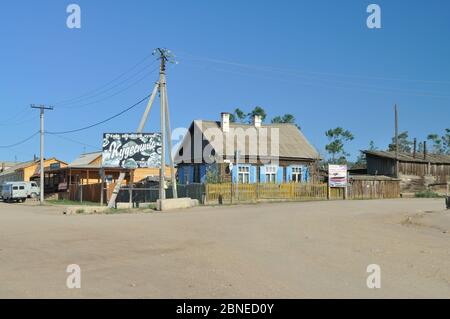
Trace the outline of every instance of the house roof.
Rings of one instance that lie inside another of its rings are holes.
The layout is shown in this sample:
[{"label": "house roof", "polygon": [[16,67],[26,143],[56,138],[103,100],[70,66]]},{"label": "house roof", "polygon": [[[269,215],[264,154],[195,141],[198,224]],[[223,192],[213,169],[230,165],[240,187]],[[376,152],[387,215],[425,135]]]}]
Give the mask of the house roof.
[{"label": "house roof", "polygon": [[[32,161],[22,162],[7,169],[4,172],[0,173],[0,176],[2,176],[10,174],[18,170],[27,168],[28,167],[35,164],[39,163],[39,160],[34,161],[33,159]],[[68,164],[64,162],[56,159],[57,158],[54,157],[46,159],[43,161],[45,162],[49,160],[56,160],[62,163],[66,164]]]},{"label": "house roof", "polygon": [[10,174],[16,171],[16,170],[23,169],[32,165],[36,163],[38,161],[29,161],[25,162],[22,162],[15,165],[11,167],[10,167],[1,173],[0,172],[0,176],[2,176]]},{"label": "house roof", "polygon": [[[430,153],[426,155],[426,159],[424,159],[424,153],[417,153],[414,159],[413,154],[400,152],[398,155],[398,161],[411,162],[423,163],[444,164],[450,164],[450,155],[440,154],[430,154]],[[365,154],[383,158],[396,159],[396,155],[395,152],[385,151],[363,151]]]},{"label": "house roof", "polygon": [[[293,124],[276,123],[278,124],[265,124],[261,125],[261,129],[257,129],[258,145],[261,134],[263,128],[267,135],[267,140],[266,144],[267,150],[264,154],[272,155],[277,154],[281,158],[319,159],[320,156],[316,149],[311,145],[300,130]],[[200,130],[219,155],[228,156],[234,156],[234,154],[227,154],[227,144],[229,143],[234,146],[233,151],[239,150],[242,156],[261,156],[258,147],[249,147],[253,141],[246,137],[245,129],[254,128],[253,124],[230,123],[230,133],[223,133],[220,122],[196,120],[192,123],[194,128]],[[277,137],[272,132],[271,128],[278,129],[278,152],[271,150],[272,140]],[[219,129],[223,135],[223,139],[216,139],[216,135]],[[218,152],[220,150],[223,152]]]},{"label": "house roof", "polygon": [[100,156],[102,155],[102,152],[91,152],[93,153],[88,153],[82,154],[76,159],[71,163],[68,166],[72,168],[89,167],[100,167],[100,165],[96,164],[90,164],[94,161]]}]

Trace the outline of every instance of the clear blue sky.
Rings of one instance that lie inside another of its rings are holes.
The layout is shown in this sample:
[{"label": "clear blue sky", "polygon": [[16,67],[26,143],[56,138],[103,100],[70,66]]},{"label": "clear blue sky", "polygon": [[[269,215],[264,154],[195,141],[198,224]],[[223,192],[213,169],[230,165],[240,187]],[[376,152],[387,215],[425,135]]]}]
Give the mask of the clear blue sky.
[{"label": "clear blue sky", "polygon": [[[219,113],[239,107],[248,111],[258,104],[267,110],[269,117],[291,112],[310,141],[322,152],[327,141],[324,134],[327,129],[338,126],[351,130],[357,138],[347,146],[353,158],[373,140],[378,147],[385,148],[390,141],[393,130],[393,104],[398,103],[400,111],[400,130],[408,130],[411,137],[424,139],[429,132],[442,133],[450,124],[450,1],[422,1],[267,1],[255,0],[123,1],[89,0],[57,1],[18,1],[3,2],[0,9],[0,145],[10,144],[29,136],[39,129],[38,112],[29,110],[30,103],[43,103],[55,105],[56,109],[46,114],[46,130],[53,131],[73,129],[99,121],[142,99],[151,91],[157,72],[144,77],[152,68],[150,59],[117,81],[103,88],[104,93],[65,108],[57,102],[69,99],[103,86],[147,56],[157,47],[170,47],[178,57],[179,64],[168,69],[168,84],[173,128],[188,126],[193,119],[219,119]],[[70,162],[84,150],[92,151],[92,146],[100,146],[103,132],[135,131],[145,103],[134,111],[96,128],[67,136],[71,141],[52,136],[46,138],[46,155],[57,157]],[[12,149],[0,149],[0,160],[26,160],[39,153],[38,136],[26,143]],[[369,30],[366,25],[366,6],[374,2],[382,8],[382,30]],[[74,30],[66,28],[66,6],[71,3],[78,3],[82,10],[82,29]],[[157,113],[155,108],[146,131],[158,131]],[[234,63],[216,63],[211,60],[229,61]],[[84,146],[71,140],[89,144]]]}]

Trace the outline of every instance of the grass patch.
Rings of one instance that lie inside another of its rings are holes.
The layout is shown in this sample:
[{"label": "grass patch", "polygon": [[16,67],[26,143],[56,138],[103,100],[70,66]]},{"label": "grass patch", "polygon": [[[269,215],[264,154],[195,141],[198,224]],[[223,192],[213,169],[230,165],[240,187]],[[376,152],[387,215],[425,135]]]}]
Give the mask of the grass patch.
[{"label": "grass patch", "polygon": [[75,206],[100,206],[100,204],[99,203],[84,201],[83,202],[67,200],[47,200],[46,202],[53,205]]},{"label": "grass patch", "polygon": [[415,197],[418,198],[441,198],[442,196],[437,193],[430,190],[425,190],[427,191],[423,191],[415,193]]}]

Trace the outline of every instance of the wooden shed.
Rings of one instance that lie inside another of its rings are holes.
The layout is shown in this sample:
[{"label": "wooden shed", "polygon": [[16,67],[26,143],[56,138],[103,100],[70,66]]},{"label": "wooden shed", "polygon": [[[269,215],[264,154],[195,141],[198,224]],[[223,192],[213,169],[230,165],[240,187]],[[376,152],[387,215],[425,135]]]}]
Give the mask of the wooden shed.
[{"label": "wooden shed", "polygon": [[[393,177],[398,177],[401,181],[401,186],[402,192],[414,192],[426,189],[429,185],[442,183],[443,184],[447,182],[450,176],[450,156],[443,154],[435,154],[419,153],[415,154],[405,153],[399,153],[397,157],[395,152],[383,151],[365,151],[367,162],[367,173],[370,175],[381,175]],[[395,171],[398,164],[398,172]]]}]

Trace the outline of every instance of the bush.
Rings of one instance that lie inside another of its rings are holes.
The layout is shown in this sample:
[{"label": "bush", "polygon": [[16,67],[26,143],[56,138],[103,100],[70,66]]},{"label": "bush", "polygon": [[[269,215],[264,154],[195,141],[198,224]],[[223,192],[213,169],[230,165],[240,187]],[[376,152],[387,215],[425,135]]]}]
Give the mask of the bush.
[{"label": "bush", "polygon": [[442,196],[437,193],[430,190],[428,190],[424,191],[415,193],[415,197],[420,198],[439,198]]}]

